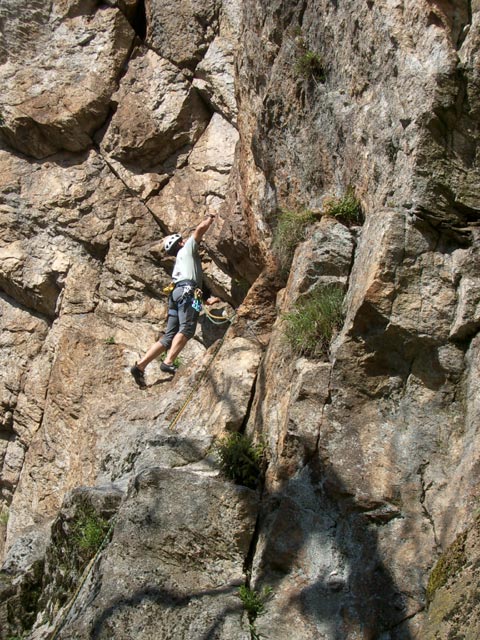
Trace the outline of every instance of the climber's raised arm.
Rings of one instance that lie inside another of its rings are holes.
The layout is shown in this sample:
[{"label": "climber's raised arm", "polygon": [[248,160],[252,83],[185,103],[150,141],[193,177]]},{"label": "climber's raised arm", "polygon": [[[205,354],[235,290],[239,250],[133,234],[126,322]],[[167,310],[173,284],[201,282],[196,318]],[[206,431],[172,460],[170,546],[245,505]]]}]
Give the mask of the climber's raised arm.
[{"label": "climber's raised arm", "polygon": [[192,235],[196,242],[200,243],[204,235],[209,228],[213,222],[216,216],[213,214],[207,214],[206,218],[200,222],[194,231]]}]

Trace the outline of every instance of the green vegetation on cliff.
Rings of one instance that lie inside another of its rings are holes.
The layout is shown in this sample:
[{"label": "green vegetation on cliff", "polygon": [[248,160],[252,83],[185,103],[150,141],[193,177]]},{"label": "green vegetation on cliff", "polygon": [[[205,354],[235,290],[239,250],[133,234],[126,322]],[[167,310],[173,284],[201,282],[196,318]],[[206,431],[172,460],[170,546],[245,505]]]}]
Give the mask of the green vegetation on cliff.
[{"label": "green vegetation on cliff", "polygon": [[263,444],[259,443],[254,444],[248,436],[238,433],[232,433],[219,440],[215,446],[215,451],[219,459],[221,469],[225,476],[238,484],[254,489],[258,486],[261,476],[261,469],[264,457],[264,453],[265,449]]},{"label": "green vegetation on cliff", "polygon": [[427,602],[430,603],[432,601],[436,591],[447,583],[447,581],[458,573],[466,563],[465,544],[467,532],[463,532],[456,539],[443,555],[442,554],[434,567],[429,577],[426,592]]},{"label": "green vegetation on cliff", "polygon": [[266,587],[260,591],[251,588],[246,585],[240,586],[238,594],[241,600],[249,622],[249,630],[251,634],[252,640],[259,640],[260,636],[256,629],[255,622],[258,616],[262,615],[265,611],[265,604],[272,592],[272,587]]},{"label": "green vegetation on cliff", "polygon": [[328,353],[329,346],[335,330],[340,327],[343,316],[343,302],[344,294],[342,289],[336,285],[332,285],[317,289],[309,295],[298,299],[294,306],[293,310],[283,315],[285,336],[295,354],[310,357],[319,357]]},{"label": "green vegetation on cliff", "polygon": [[287,275],[290,268],[296,246],[305,239],[306,229],[319,217],[315,213],[307,209],[293,210],[289,209],[285,209],[280,211],[274,232],[273,243],[273,250],[280,264],[280,270],[283,275]]},{"label": "green vegetation on cliff", "polygon": [[325,200],[323,208],[323,211],[325,215],[334,217],[348,226],[361,223],[363,214],[360,202],[355,195],[353,188],[349,187],[343,196],[339,197],[330,197]]},{"label": "green vegetation on cliff", "polygon": [[83,553],[81,555],[88,556],[93,555],[101,545],[109,527],[109,522],[97,514],[92,507],[85,505],[80,509],[73,528],[73,541]]}]

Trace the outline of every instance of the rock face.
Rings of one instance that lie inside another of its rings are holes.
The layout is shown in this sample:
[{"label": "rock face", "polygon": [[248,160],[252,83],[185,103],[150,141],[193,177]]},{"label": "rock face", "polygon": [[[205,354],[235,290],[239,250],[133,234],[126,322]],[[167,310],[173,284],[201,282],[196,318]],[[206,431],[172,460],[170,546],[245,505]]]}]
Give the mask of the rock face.
[{"label": "rock face", "polygon": [[94,2],[54,0],[43,6],[38,3],[8,1],[2,7],[4,33],[8,32],[11,19],[18,24],[17,39],[12,35],[7,36],[1,68],[2,96],[2,113],[1,132],[6,141],[16,150],[39,159],[61,150],[80,151],[92,144],[91,135],[104,121],[108,113],[110,99],[130,50],[134,33],[125,17],[117,9],[106,7],[98,12]]},{"label": "rock face", "polygon": [[197,3],[186,0],[174,5],[157,0],[150,0],[146,3],[147,17],[147,42],[162,56],[173,62],[176,66],[193,70],[206,52],[208,45],[213,39],[218,29],[218,16],[222,3],[218,0],[207,0]]},{"label": "rock face", "polygon": [[[478,164],[480,7],[477,2],[410,1],[278,2],[204,0],[197,2],[55,0],[29,3],[5,0],[0,8],[0,323],[2,327],[0,347],[0,549],[4,562],[0,576],[0,637],[57,638],[314,639],[417,640],[477,636],[479,609],[475,589],[478,554],[480,261]],[[160,249],[166,233],[190,233],[208,212],[217,216],[202,245],[206,284],[224,301],[213,309],[215,325],[203,315],[173,380],[154,362],[146,369],[147,389],[137,389],[128,370],[164,328],[172,263]],[[316,357],[296,351],[286,338],[287,315],[333,286],[344,293],[342,317]],[[215,443],[231,432],[245,433],[265,450],[265,475],[257,491],[231,483],[221,471]],[[279,269],[274,241],[285,213],[314,212],[297,244],[288,276]],[[358,199],[363,214],[352,223],[345,211],[347,193]]]}]

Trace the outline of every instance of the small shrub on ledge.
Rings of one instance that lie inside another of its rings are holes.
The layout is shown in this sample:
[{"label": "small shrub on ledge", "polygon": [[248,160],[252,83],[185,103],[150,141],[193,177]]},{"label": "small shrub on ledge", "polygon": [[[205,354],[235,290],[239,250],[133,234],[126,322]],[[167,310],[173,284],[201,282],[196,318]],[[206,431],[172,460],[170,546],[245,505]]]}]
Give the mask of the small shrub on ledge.
[{"label": "small shrub on ledge", "polygon": [[262,473],[262,468],[265,452],[265,446],[261,443],[254,444],[248,436],[238,433],[232,433],[227,435],[217,442],[214,449],[220,462],[220,467],[225,476],[236,483],[254,489],[256,489],[260,481]]},{"label": "small shrub on ledge", "polygon": [[343,305],[344,293],[342,288],[337,285],[330,285],[323,288],[316,289],[312,294],[301,298],[295,303],[293,310],[283,315],[285,336],[295,354],[315,358],[328,354],[331,340],[335,331],[340,328],[343,318]]},{"label": "small shrub on ledge", "polygon": [[294,43],[297,51],[295,67],[296,74],[301,77],[308,80],[312,79],[322,83],[326,80],[325,66],[321,55],[308,47],[300,26],[294,31]]},{"label": "small shrub on ledge", "polygon": [[272,592],[272,588],[268,586],[261,591],[255,590],[245,585],[239,587],[238,594],[241,600],[249,622],[249,630],[251,634],[252,640],[260,640],[261,636],[257,633],[255,622],[258,616],[262,615],[265,611],[265,604]]}]

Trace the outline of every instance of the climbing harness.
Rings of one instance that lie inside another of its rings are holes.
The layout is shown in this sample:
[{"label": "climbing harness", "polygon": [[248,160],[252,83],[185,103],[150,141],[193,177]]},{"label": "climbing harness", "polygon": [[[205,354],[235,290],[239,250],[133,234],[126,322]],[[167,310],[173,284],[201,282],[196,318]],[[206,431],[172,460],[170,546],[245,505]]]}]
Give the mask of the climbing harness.
[{"label": "climbing harness", "polygon": [[189,284],[184,284],[186,285],[175,285],[177,286],[181,286],[183,290],[181,298],[179,298],[178,303],[182,302],[186,299],[193,296],[195,290],[194,286]]},{"label": "climbing harness", "polygon": [[116,515],[114,515],[111,520],[110,525],[100,545],[92,559],[89,562],[82,574],[80,582],[71,599],[65,611],[53,630],[49,640],[56,640],[59,633],[65,624],[70,613],[79,595],[81,590],[88,578],[98,557],[105,547],[113,531],[116,519]]},{"label": "climbing harness", "polygon": [[[220,317],[213,314],[206,309],[203,304],[203,292],[201,288],[195,288],[190,284],[181,284],[183,290],[181,298],[177,302],[179,305],[190,297],[192,298],[192,306],[197,313],[201,313],[203,308],[205,314],[213,324],[221,325],[230,322],[231,318],[224,315]],[[165,295],[170,296],[178,284],[178,283],[171,282],[166,286],[162,290]],[[177,314],[171,313],[169,315],[175,315]]]}]

